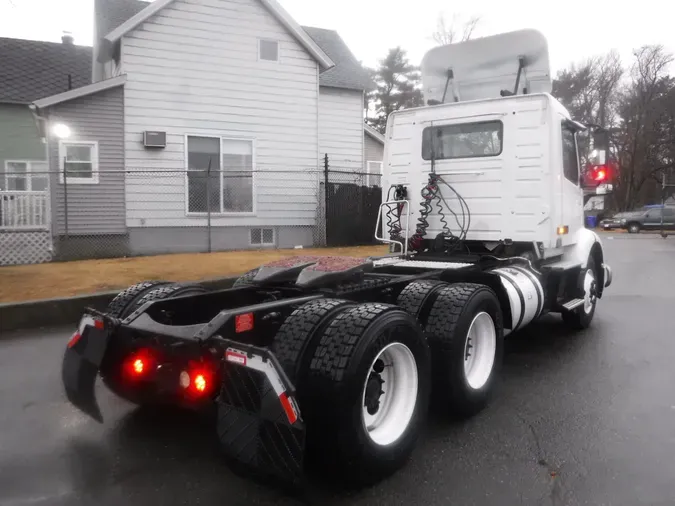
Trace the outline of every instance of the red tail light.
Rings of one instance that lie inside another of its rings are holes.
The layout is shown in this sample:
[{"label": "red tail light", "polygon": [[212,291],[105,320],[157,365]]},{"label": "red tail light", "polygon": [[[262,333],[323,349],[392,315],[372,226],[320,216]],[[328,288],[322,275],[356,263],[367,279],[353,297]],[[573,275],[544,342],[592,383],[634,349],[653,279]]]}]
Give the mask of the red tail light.
[{"label": "red tail light", "polygon": [[213,389],[213,387],[217,382],[215,378],[216,374],[209,368],[207,364],[201,364],[190,367],[190,365],[188,370],[181,372],[179,384],[189,397],[201,397],[209,394]]},{"label": "red tail light", "polygon": [[152,356],[148,351],[143,350],[135,353],[127,358],[123,365],[123,371],[124,375],[132,380],[146,376],[152,371],[155,363]]},{"label": "red tail light", "polygon": [[194,383],[194,387],[198,392],[202,393],[205,392],[208,384],[206,378],[203,374],[197,374],[194,378],[193,385]]},{"label": "red tail light", "polygon": [[145,368],[145,366],[144,361],[140,358],[136,358],[138,359],[135,359],[132,365],[133,371],[134,373],[139,375],[143,373]]}]

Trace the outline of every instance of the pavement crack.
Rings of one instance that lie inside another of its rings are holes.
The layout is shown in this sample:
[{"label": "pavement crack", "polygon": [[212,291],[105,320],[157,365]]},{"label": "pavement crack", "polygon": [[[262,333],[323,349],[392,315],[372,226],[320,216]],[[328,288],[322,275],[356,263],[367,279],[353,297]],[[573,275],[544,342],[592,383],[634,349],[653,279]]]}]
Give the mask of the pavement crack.
[{"label": "pavement crack", "polygon": [[535,457],[537,464],[543,467],[549,467],[544,454],[541,444],[540,439],[535,428],[533,424],[524,419],[520,414],[516,413],[517,418],[527,427],[532,435],[534,442],[536,451],[535,452]]}]

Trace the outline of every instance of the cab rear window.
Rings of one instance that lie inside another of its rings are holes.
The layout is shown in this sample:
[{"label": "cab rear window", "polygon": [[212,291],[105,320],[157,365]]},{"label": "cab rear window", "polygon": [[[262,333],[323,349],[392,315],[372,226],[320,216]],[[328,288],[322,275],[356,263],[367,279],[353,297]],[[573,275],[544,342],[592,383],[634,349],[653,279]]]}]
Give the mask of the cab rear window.
[{"label": "cab rear window", "polygon": [[427,160],[438,160],[497,156],[501,154],[503,143],[503,123],[499,121],[486,121],[450,125],[432,126],[423,129],[422,152],[422,159]]}]

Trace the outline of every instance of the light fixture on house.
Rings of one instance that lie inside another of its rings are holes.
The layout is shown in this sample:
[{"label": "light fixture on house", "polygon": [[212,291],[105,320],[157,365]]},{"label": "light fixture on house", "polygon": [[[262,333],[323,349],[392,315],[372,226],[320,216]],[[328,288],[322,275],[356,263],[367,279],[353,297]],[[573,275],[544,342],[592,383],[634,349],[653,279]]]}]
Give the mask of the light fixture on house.
[{"label": "light fixture on house", "polygon": [[53,126],[52,131],[55,136],[60,139],[65,139],[69,137],[71,132],[69,127],[67,125],[60,123],[58,123]]}]

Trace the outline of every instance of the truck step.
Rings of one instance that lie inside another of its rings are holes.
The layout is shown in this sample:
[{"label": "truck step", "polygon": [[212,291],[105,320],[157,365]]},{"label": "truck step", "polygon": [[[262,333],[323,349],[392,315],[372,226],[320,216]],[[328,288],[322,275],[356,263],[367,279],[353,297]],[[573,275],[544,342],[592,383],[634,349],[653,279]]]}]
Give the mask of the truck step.
[{"label": "truck step", "polygon": [[584,303],[584,299],[578,298],[570,300],[562,305],[563,308],[569,311],[571,311],[583,305]]}]

